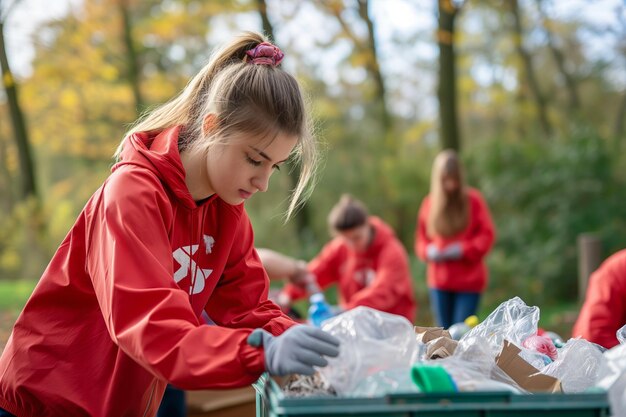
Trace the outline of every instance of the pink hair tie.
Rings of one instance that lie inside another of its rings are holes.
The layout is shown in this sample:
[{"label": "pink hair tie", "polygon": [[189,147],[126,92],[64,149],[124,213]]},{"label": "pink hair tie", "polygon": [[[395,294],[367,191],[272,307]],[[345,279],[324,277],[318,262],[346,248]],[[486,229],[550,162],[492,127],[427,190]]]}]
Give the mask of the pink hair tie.
[{"label": "pink hair tie", "polygon": [[280,64],[284,57],[284,53],[276,46],[268,42],[262,42],[254,48],[245,52],[249,58],[247,62],[254,64],[267,65],[276,66]]}]

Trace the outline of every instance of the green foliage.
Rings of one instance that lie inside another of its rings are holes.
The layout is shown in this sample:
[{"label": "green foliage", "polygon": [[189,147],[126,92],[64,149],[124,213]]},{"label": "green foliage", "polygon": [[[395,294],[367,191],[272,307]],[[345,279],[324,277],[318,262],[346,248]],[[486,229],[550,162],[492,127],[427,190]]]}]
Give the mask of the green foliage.
[{"label": "green foliage", "polygon": [[16,312],[21,310],[29,297],[36,284],[36,281],[30,280],[8,281],[0,281],[0,311],[10,310]]},{"label": "green foliage", "polygon": [[[457,38],[459,121],[470,183],[484,192],[493,213],[499,238],[488,259],[492,280],[482,306],[491,308],[516,294],[543,309],[576,298],[577,258],[576,238],[581,233],[595,233],[603,240],[604,256],[626,246],[626,218],[619,197],[626,184],[626,161],[605,138],[612,131],[622,92],[613,75],[619,71],[619,59],[589,58],[583,52],[594,39],[580,36],[588,23],[559,18],[553,29],[579,88],[581,107],[575,115],[570,112],[559,72],[541,36],[528,37],[525,42],[541,68],[536,77],[549,98],[549,118],[561,139],[527,139],[538,131],[536,107],[529,94],[509,30],[505,9],[486,2],[468,2],[457,23]],[[256,243],[306,260],[314,256],[328,239],[326,215],[342,194],[348,192],[365,202],[371,211],[392,225],[409,253],[419,307],[418,322],[427,324],[430,317],[424,265],[413,257],[415,219],[421,200],[428,193],[431,164],[436,151],[438,117],[432,113],[437,59],[419,52],[437,45],[428,26],[394,30],[393,37],[379,39],[377,51],[393,126],[385,132],[379,111],[382,100],[374,94],[374,78],[366,74],[364,23],[349,4],[333,3],[348,26],[338,25],[337,16],[321,3],[268,2],[277,40],[286,53],[285,67],[303,81],[316,113],[325,156],[317,186],[309,204],[311,220],[305,235],[297,235],[294,221],[283,223],[291,183],[285,170],[274,175],[269,191],[246,204],[255,230]],[[75,220],[83,205],[109,172],[112,153],[136,115],[122,35],[118,5],[110,0],[86,3],[63,19],[42,23],[35,35],[35,56],[31,75],[20,81],[21,98],[36,153],[43,202],[17,203],[7,196],[17,193],[18,162],[5,106],[0,100],[0,208],[0,278],[37,278]],[[242,30],[260,30],[249,19],[257,14],[255,2],[162,1],[128,2],[140,67],[140,85],[145,103],[152,107],[175,95],[206,61],[214,40],[225,39]],[[533,31],[534,14],[527,13],[527,27]],[[307,36],[302,38],[302,22],[307,22]],[[404,6],[425,11],[408,0]]]},{"label": "green foliage", "polygon": [[624,176],[616,169],[617,157],[611,154],[605,140],[589,132],[578,132],[570,138],[546,143],[535,140],[513,143],[489,141],[471,150],[467,160],[470,181],[483,191],[492,211],[497,231],[497,242],[489,258],[491,274],[490,296],[501,301],[517,294],[528,303],[549,304],[557,300],[574,300],[577,295],[577,237],[583,233],[594,233],[603,241],[605,256],[626,246],[626,220],[620,191],[624,186]]},{"label": "green foliage", "polygon": [[35,198],[30,198],[20,203],[16,204],[12,212],[0,219],[0,277],[35,277],[41,273],[41,268],[49,254],[44,250],[45,242],[45,219],[40,206]]}]

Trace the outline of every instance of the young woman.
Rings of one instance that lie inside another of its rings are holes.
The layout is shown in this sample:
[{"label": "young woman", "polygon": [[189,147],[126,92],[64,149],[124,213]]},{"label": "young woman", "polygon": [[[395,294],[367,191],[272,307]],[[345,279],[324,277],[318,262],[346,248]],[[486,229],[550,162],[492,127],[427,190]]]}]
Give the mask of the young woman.
[{"label": "young woman", "polygon": [[291,277],[296,276],[277,299],[284,306],[306,294],[311,282],[307,275],[311,277],[319,287],[324,288],[334,283],[338,285],[339,305],[345,310],[360,306],[366,306],[406,317],[411,323],[415,321],[416,304],[406,251],[390,227],[377,217],[369,215],[365,206],[359,201],[345,194],[331,211],[328,217],[329,228],[335,237],[332,241],[325,245],[320,254],[307,265],[295,260],[291,260],[291,267],[276,265],[276,258],[263,255],[263,262],[268,271],[293,270],[291,274],[287,272],[282,274]]},{"label": "young woman", "polygon": [[437,325],[446,328],[455,323],[464,321],[467,317],[476,314],[480,297],[487,285],[488,275],[484,260],[494,241],[494,228],[487,205],[478,190],[465,186],[461,163],[456,153],[451,150],[445,150],[436,157],[432,168],[430,192],[422,202],[417,219],[417,228],[415,236],[415,251],[418,257],[427,263],[427,281],[430,292],[430,300]]},{"label": "young woman", "polygon": [[[251,384],[266,370],[272,374],[313,373],[313,366],[325,366],[325,357],[338,355],[338,340],[316,328],[295,324],[267,299],[268,279],[253,247],[253,233],[243,203],[259,191],[266,191],[270,175],[295,152],[304,160],[301,178],[289,210],[293,210],[314,166],[314,141],[309,135],[301,92],[295,79],[280,68],[283,52],[256,33],[245,33],[219,51],[179,95],[146,116],[130,130],[118,149],[118,161],[108,179],[93,195],[51,261],[17,321],[0,361],[0,407],[5,416],[154,416],[168,381],[182,389],[228,388]],[[204,310],[215,325],[206,325],[201,316]]]}]

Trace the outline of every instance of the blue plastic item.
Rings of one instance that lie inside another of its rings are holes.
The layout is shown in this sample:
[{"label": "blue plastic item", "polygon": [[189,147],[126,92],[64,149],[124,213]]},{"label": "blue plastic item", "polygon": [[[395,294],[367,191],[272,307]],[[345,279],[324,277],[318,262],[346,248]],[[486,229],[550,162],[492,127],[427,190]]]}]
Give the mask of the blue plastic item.
[{"label": "blue plastic item", "polygon": [[308,311],[309,319],[313,326],[320,327],[322,322],[334,316],[334,315],[330,306],[326,301],[323,293],[315,293],[310,296],[310,306]]}]

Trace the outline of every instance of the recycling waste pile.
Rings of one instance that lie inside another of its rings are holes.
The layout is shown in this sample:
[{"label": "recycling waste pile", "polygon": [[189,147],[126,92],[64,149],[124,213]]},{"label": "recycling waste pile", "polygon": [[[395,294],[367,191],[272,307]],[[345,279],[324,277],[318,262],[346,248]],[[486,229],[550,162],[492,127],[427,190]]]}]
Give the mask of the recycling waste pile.
[{"label": "recycling waste pile", "polygon": [[441,328],[414,327],[406,318],[365,307],[359,307],[324,321],[321,328],[341,340],[340,354],[312,376],[292,376],[279,382],[265,375],[254,385],[257,392],[257,417],[347,415],[380,416],[457,416],[519,416],[534,413],[552,416],[626,416],[626,326],[617,333],[621,344],[609,350],[580,338],[563,341],[553,334],[538,335],[539,307],[527,306],[520,298],[516,297],[503,303],[479,324],[474,317],[450,330],[460,340],[454,340],[449,331]]}]

